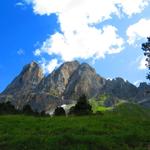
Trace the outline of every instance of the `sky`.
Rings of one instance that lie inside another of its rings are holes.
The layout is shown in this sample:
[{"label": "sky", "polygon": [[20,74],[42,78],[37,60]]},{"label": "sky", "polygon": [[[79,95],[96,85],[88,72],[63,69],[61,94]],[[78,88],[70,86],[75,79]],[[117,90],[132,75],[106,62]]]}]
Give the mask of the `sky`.
[{"label": "sky", "polygon": [[147,41],[146,37],[150,36],[150,0],[123,0],[64,0],[6,0],[1,2],[0,9],[0,92],[4,90],[9,83],[20,73],[24,65],[34,61],[38,62],[41,66],[45,75],[49,74],[56,68],[66,61],[78,60],[80,62],[86,62],[95,68],[96,72],[103,77],[111,79],[117,77],[121,77],[136,85],[137,85],[141,82],[148,82],[145,77],[148,72],[147,68],[145,66],[145,58],[141,49],[141,44]]}]

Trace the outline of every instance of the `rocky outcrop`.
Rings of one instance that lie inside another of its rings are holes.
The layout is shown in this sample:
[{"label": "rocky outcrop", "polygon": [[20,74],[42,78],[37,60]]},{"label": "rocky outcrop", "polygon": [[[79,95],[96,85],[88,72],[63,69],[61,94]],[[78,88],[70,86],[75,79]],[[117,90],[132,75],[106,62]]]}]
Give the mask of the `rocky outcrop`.
[{"label": "rocky outcrop", "polygon": [[72,75],[68,84],[65,91],[64,95],[66,99],[70,98],[74,99],[78,99],[78,97],[86,93],[86,94],[88,98],[95,97],[100,91],[105,84],[106,80],[106,79],[103,78],[96,74],[95,70],[87,64],[86,63],[82,63],[78,68]]},{"label": "rocky outcrop", "polygon": [[34,91],[32,90],[36,89],[37,85],[39,84],[43,77],[43,72],[42,70],[37,63],[33,61],[34,62],[32,62],[24,67],[22,71],[8,86],[2,93],[2,94],[7,95],[7,94],[14,95],[19,93],[23,93],[22,94],[27,92],[28,93],[30,91]]},{"label": "rocky outcrop", "polygon": [[144,105],[149,104],[150,95],[146,93],[150,92],[150,86],[145,83],[141,83],[138,88],[132,84],[126,81],[121,78],[116,78],[112,80],[108,80],[96,74],[96,71],[92,67],[85,63],[81,64],[77,61],[73,61],[71,62],[67,62],[63,64],[46,77],[43,76],[42,70],[36,62],[33,62],[25,66],[22,71],[12,82],[0,95],[0,102],[5,102],[9,101],[17,107],[15,108],[22,109],[24,105],[29,104],[31,105],[32,109],[37,111],[41,111],[46,110],[44,111],[50,112],[60,105],[74,103],[75,99],[76,101],[81,94],[86,94],[88,98],[97,97],[102,94],[107,94],[111,96],[106,102],[106,106],[112,105],[116,103],[121,99],[129,101],[138,102]]},{"label": "rocky outcrop", "polygon": [[30,96],[36,88],[39,83],[40,83],[43,78],[43,72],[39,65],[35,62],[34,61],[24,67],[22,71],[8,86],[2,93],[0,96],[0,101],[3,102],[9,101],[17,107],[15,108],[21,108],[30,100]]},{"label": "rocky outcrop", "polygon": [[142,84],[141,82],[138,88],[138,92],[136,96],[137,101],[139,101],[144,98],[147,99],[149,99],[150,97],[150,84],[149,86],[146,82],[142,82]]},{"label": "rocky outcrop", "polygon": [[40,84],[38,85],[37,90],[38,91],[42,92],[43,93],[49,93],[53,96],[59,97],[63,96],[63,94],[70,79],[72,75],[79,66],[80,65],[79,62],[75,61],[71,61],[73,62],[67,62],[61,65],[58,69],[53,71],[52,73],[42,80]]},{"label": "rocky outcrop", "polygon": [[101,92],[104,93],[117,97],[121,99],[123,99],[132,100],[130,101],[134,100],[138,92],[138,88],[132,84],[119,77],[117,78],[116,78],[112,80],[107,80],[106,83],[103,88]]}]

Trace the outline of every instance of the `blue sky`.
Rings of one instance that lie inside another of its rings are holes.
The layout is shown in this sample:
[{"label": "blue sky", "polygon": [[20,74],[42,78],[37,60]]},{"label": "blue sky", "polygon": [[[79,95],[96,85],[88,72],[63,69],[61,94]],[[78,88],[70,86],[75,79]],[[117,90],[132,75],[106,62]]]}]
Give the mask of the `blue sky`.
[{"label": "blue sky", "polygon": [[53,1],[51,0],[5,0],[0,4],[0,80],[0,91],[3,91],[6,86],[13,80],[15,76],[19,74],[23,66],[33,60],[37,61],[42,66],[45,73],[51,72],[55,68],[65,61],[69,61],[77,59],[81,62],[86,62],[93,66],[96,69],[97,73],[106,78],[114,78],[119,76],[133,83],[141,81],[146,81],[145,77],[148,70],[145,70],[143,53],[141,49],[141,43],[146,41],[146,37],[150,35],[150,4],[149,0],[135,0],[134,3],[130,0],[123,2],[120,0],[105,0],[105,2],[101,0],[90,0],[84,1],[62,0],[61,2],[58,0]]}]

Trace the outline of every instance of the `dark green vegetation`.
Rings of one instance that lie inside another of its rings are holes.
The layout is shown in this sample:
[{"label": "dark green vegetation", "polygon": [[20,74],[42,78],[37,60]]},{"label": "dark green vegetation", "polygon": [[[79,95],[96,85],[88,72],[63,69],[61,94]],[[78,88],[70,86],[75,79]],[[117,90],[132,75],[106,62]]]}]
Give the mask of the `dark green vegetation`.
[{"label": "dark green vegetation", "polygon": [[19,114],[25,115],[40,116],[46,116],[47,114],[46,115],[44,111],[41,112],[33,111],[30,105],[28,105],[28,104],[24,106],[22,110],[19,110],[14,107],[15,106],[10,103],[12,102],[8,102],[4,103],[0,103],[0,115],[4,115]]},{"label": "dark green vegetation", "polygon": [[7,114],[15,114],[19,113],[15,108],[10,102],[5,102],[7,103],[0,103],[0,114],[4,114],[2,115]]},{"label": "dark green vegetation", "polygon": [[54,115],[57,116],[65,116],[66,115],[65,110],[61,107],[57,107],[54,112]]},{"label": "dark green vegetation", "polygon": [[99,115],[66,117],[37,117],[22,115],[0,115],[0,150],[63,150],[147,150],[150,145],[150,111],[133,104],[122,104],[113,111],[109,112],[105,111],[103,115]]},{"label": "dark green vegetation", "polygon": [[70,114],[79,115],[90,115],[92,112],[92,107],[89,103],[86,96],[85,95],[81,95],[83,96],[80,96],[75,106],[73,106],[70,110]]},{"label": "dark green vegetation", "polygon": [[[147,37],[147,42],[143,43],[142,45],[142,49],[144,52],[144,54],[146,57],[147,64],[146,65],[149,70],[150,70],[150,37]],[[150,80],[150,72],[149,72],[146,77],[148,77],[146,78]]]}]

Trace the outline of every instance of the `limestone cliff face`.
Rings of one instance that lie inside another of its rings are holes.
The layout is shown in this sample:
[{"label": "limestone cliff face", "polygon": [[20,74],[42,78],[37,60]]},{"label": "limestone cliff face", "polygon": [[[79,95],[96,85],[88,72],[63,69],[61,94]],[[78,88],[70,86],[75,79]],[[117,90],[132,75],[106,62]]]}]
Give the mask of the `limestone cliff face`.
[{"label": "limestone cliff face", "polygon": [[107,81],[103,88],[101,92],[104,93],[106,93],[112,95],[121,99],[123,99],[134,100],[138,92],[138,88],[132,84],[119,77],[117,78],[116,78],[112,80],[107,80]]},{"label": "limestone cliff face", "polygon": [[35,90],[38,84],[39,84],[43,77],[43,73],[42,70],[36,62],[31,62],[31,63],[25,66],[20,74],[13,80],[11,84],[9,84],[7,88],[4,90],[0,96],[0,101],[10,101],[18,108],[22,108],[24,104],[25,104],[29,101],[31,93]]},{"label": "limestone cliff face", "polygon": [[80,65],[79,62],[75,61],[71,61],[73,62],[67,62],[61,65],[58,69],[53,71],[52,73],[42,80],[38,87],[37,86],[37,91],[44,93],[49,93],[53,96],[59,97],[63,96],[64,90],[65,92],[66,87],[69,82],[72,75],[79,66]]},{"label": "limestone cliff face", "polygon": [[25,93],[31,91],[35,89],[42,79],[43,78],[43,74],[42,70],[36,62],[31,62],[31,63],[25,66],[22,71],[12,82],[4,91],[2,94],[6,95],[9,94],[16,95],[14,94],[21,93]]},{"label": "limestone cliff face", "polygon": [[149,102],[150,96],[146,91],[150,91],[150,86],[145,83],[141,83],[138,88],[132,84],[127,81],[125,81],[121,78],[117,78],[112,80],[108,80],[96,74],[96,71],[92,67],[85,63],[81,64],[77,61],[70,62],[66,62],[59,67],[46,77],[43,76],[42,70],[36,62],[32,62],[24,67],[22,71],[12,82],[0,95],[0,102],[4,102],[9,101],[14,104],[16,108],[21,109],[25,104],[30,104],[33,110],[41,111],[45,110],[46,111],[51,111],[55,109],[59,105],[65,104],[69,104],[77,100],[80,95],[86,94],[88,98],[97,97],[102,94],[107,94],[112,96],[108,100],[106,105],[111,105],[120,99],[128,100],[149,106]]},{"label": "limestone cliff face", "polygon": [[146,84],[148,83],[143,82],[141,83],[140,84],[138,88],[138,92],[136,96],[138,100],[142,99],[143,98],[148,99],[150,96],[150,85]]},{"label": "limestone cliff face", "polygon": [[78,68],[72,75],[70,79],[70,81],[67,86],[64,94],[65,96],[65,98],[77,99],[80,96],[84,94],[85,94],[90,98],[95,96],[99,93],[101,89],[105,84],[106,80],[98,75],[96,73],[94,69],[87,64],[86,63],[82,63]]}]

